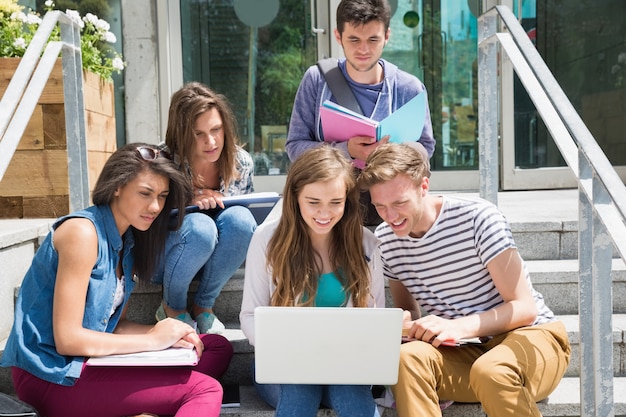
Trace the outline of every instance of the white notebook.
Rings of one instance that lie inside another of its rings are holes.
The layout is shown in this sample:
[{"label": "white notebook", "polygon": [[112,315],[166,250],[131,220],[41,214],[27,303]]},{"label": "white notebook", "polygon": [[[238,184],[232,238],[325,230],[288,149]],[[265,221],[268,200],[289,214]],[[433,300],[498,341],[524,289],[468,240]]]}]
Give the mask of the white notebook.
[{"label": "white notebook", "polygon": [[123,354],[110,355],[97,357],[92,357],[87,360],[86,364],[90,366],[193,366],[197,365],[198,359],[197,354],[195,349],[176,348],[172,347],[167,349],[159,351],[152,351]]},{"label": "white notebook", "polygon": [[401,309],[392,308],[264,307],[256,307],[255,312],[255,378],[258,383],[335,384],[393,385],[397,382],[400,347],[401,343],[403,314]]}]

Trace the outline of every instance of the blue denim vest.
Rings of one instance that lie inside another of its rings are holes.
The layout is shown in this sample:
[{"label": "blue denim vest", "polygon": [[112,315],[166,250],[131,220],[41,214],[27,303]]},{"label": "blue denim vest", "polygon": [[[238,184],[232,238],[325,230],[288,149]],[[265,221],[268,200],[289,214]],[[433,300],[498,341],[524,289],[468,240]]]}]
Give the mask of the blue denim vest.
[{"label": "blue denim vest", "polygon": [[[123,243],[116,226],[110,207],[106,206],[93,206],[60,218],[53,224],[52,229],[36,253],[22,283],[16,305],[14,323],[2,357],[2,366],[16,366],[46,381],[63,385],[73,385],[80,375],[85,358],[60,355],[55,348],[52,325],[52,311],[55,281],[58,264],[58,254],[54,246],[54,230],[66,219],[75,217],[86,218],[92,221],[95,226],[98,237],[98,258],[92,270],[87,292],[83,323],[84,328],[104,332],[112,332],[118,323],[122,311],[135,285],[133,271],[134,259],[131,250],[135,243],[130,229],[125,234]],[[113,304],[117,278],[115,272],[121,249],[124,248],[122,263],[126,289],[123,304],[117,308],[113,316],[109,316]]]}]

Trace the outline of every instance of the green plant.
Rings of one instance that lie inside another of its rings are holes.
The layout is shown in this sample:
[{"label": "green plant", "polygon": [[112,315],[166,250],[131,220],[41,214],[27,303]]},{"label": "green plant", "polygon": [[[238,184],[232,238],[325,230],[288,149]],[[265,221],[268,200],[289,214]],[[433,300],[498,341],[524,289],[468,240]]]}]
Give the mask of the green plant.
[{"label": "green plant", "polygon": [[[69,9],[64,12],[80,26],[81,50],[83,69],[97,74],[107,80],[112,80],[112,74],[121,72],[126,67],[121,55],[111,47],[117,40],[114,34],[109,31],[110,27],[109,23],[88,12],[83,18],[78,11]],[[17,4],[17,0],[0,0],[0,57],[22,57],[42,20],[39,14]],[[50,40],[60,40],[60,31],[58,25],[52,32]],[[53,1],[47,0],[45,4],[45,11],[54,10],[55,5]]]}]

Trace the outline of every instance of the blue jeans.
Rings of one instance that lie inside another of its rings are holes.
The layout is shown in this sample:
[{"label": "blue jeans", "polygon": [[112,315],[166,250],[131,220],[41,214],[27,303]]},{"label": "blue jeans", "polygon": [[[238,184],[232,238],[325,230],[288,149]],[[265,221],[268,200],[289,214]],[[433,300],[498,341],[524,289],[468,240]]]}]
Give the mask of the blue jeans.
[{"label": "blue jeans", "polygon": [[245,259],[250,240],[256,227],[256,222],[251,212],[244,206],[233,206],[219,212],[214,218],[202,213],[191,213],[186,215],[179,230],[170,232],[166,242],[164,256],[161,261],[153,282],[162,284],[165,304],[173,310],[187,310],[189,284],[196,277],[200,280],[194,302],[198,306],[205,309],[211,309],[222,288],[242,264]]},{"label": "blue jeans", "polygon": [[381,417],[374,401],[370,385],[311,385],[289,384],[259,384],[254,382],[258,395],[268,404],[276,409],[275,417],[315,417],[321,404],[334,410],[339,417]]}]

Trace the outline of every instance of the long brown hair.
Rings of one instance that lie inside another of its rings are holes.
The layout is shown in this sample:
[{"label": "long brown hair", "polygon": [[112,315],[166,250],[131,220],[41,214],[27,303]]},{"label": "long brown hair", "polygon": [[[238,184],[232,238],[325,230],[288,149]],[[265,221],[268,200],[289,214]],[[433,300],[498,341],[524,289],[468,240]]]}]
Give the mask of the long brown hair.
[{"label": "long brown hair", "polygon": [[178,216],[174,225],[170,224],[172,209],[177,208],[181,213],[184,209],[187,199],[191,192],[189,183],[173,162],[167,158],[155,153],[156,159],[145,160],[138,151],[138,147],[148,147],[156,150],[156,146],[145,143],[131,143],[120,148],[108,158],[98,178],[92,193],[92,200],[95,205],[110,205],[118,188],[123,187],[144,171],[151,171],[169,179],[169,192],[162,210],[148,230],[141,231],[130,226],[135,239],[135,245],[133,250],[135,259],[135,271],[140,278],[151,280],[154,266],[162,255],[166,238],[170,229],[177,229],[181,225],[183,216]]},{"label": "long brown hair", "polygon": [[166,133],[166,145],[181,164],[188,163],[195,147],[194,125],[198,117],[207,111],[215,108],[221,116],[224,133],[224,146],[221,154],[217,162],[218,171],[227,190],[230,183],[238,178],[237,161],[236,157],[239,140],[236,119],[227,98],[223,95],[215,92],[205,85],[198,82],[191,82],[186,84],[172,95],[169,109],[168,122]]},{"label": "long brown hair", "polygon": [[298,197],[304,186],[311,183],[324,182],[339,178],[343,179],[346,189],[346,200],[343,216],[331,231],[330,256],[334,271],[339,271],[338,276],[353,301],[354,306],[367,307],[370,294],[370,275],[363,246],[363,231],[359,206],[359,195],[350,161],[337,149],[325,145],[305,152],[290,166],[284,189],[282,214],[275,232],[268,245],[267,253],[268,267],[272,269],[272,278],[276,288],[271,299],[271,305],[276,306],[313,305],[317,291],[318,278],[321,273],[321,262],[312,245],[308,227],[300,213]]}]

